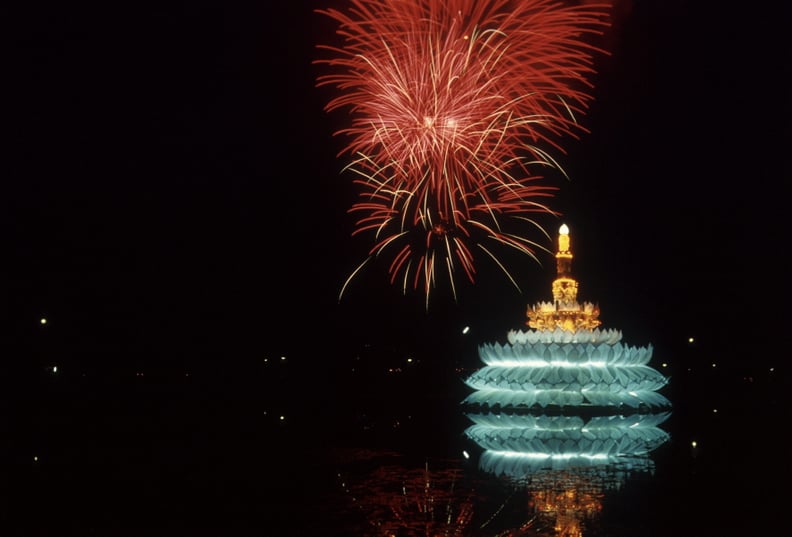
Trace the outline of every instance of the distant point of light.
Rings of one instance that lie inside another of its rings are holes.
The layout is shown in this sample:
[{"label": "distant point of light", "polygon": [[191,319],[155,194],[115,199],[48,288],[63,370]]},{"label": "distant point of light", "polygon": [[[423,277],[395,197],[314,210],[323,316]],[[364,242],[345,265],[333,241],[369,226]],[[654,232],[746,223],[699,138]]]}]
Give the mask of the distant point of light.
[{"label": "distant point of light", "polygon": [[711,364],[714,369],[716,367],[716,363],[713,363]]},{"label": "distant point of light", "polygon": [[470,329],[470,327],[469,326],[465,326],[462,331],[462,333],[463,335],[469,333]]},{"label": "distant point of light", "polygon": [[568,235],[569,233],[569,229],[567,225],[563,223],[559,229],[559,233],[562,235]]},{"label": "distant point of light", "polygon": [[48,321],[46,318],[41,318],[40,320],[40,324],[42,325],[46,325]]},{"label": "distant point of light", "polygon": [[34,462],[37,462],[38,461],[38,457],[36,456],[33,457]]},{"label": "distant point of light", "polygon": [[692,344],[695,341],[693,337],[689,337],[688,339],[688,343]]},{"label": "distant point of light", "polygon": [[469,459],[470,458],[469,453],[465,450],[462,451],[463,456],[465,459]]},{"label": "distant point of light", "polygon": [[409,357],[408,357],[406,361],[409,363],[412,363],[413,362],[413,358]]},{"label": "distant point of light", "polygon": [[55,373],[57,373],[57,368],[58,370],[57,366],[53,366],[52,368],[52,372]]},{"label": "distant point of light", "polygon": [[286,360],[286,356],[281,356],[281,360],[284,361]]},{"label": "distant point of light", "polygon": [[713,413],[717,413],[719,411],[717,409],[713,409]]},{"label": "distant point of light", "polygon": [[772,367],[768,370],[771,372],[774,372],[774,367]]},{"label": "distant point of light", "polygon": [[697,447],[697,443],[695,440],[691,442],[691,447],[695,448]]},{"label": "distant point of light", "polygon": [[284,421],[285,420],[285,416],[283,415],[282,415],[279,417],[280,421]]}]

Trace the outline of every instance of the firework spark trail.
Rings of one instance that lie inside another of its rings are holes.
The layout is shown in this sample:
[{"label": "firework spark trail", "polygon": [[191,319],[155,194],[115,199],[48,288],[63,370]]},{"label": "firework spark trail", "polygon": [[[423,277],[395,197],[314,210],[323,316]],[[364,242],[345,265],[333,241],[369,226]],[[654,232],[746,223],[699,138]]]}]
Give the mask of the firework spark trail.
[{"label": "firework spark trail", "polygon": [[[560,140],[587,132],[576,120],[589,106],[594,54],[606,52],[585,41],[607,28],[610,3],[565,4],[551,0],[350,0],[350,11],[316,10],[336,21],[341,46],[319,45],[326,57],[316,61],[330,70],[317,78],[317,86],[333,86],[340,92],[326,104],[325,111],[347,110],[350,123],[336,132],[350,140],[339,156],[348,155],[362,199],[349,210],[361,214],[353,234],[372,231],[375,237],[370,256],[383,256],[395,247],[396,256],[390,264],[391,282],[403,280],[405,294],[410,285],[416,289],[422,284],[427,298],[438,277],[436,270],[444,266],[454,290],[454,274],[459,265],[470,282],[475,280],[473,245],[495,258],[484,242],[509,246],[533,257],[538,244],[518,232],[505,233],[507,223],[528,223],[548,236],[536,221],[525,217],[526,213],[556,214],[542,201],[553,197],[554,187],[539,184],[534,168],[562,169],[551,153],[564,153]],[[514,283],[504,266],[495,260]]]}]

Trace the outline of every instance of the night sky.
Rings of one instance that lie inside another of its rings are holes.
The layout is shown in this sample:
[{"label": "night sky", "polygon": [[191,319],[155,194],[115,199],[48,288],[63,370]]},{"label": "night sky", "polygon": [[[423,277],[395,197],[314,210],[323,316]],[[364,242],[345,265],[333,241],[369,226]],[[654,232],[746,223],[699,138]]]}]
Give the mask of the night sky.
[{"label": "night sky", "polygon": [[[337,298],[344,279],[366,255],[367,239],[350,236],[354,220],[346,213],[356,194],[337,154],[343,141],[331,134],[344,122],[343,114],[322,111],[331,89],[316,90],[315,44],[331,40],[333,25],[305,3],[193,2],[116,5],[40,3],[10,9],[11,52],[7,65],[5,203],[4,301],[13,342],[36,343],[30,328],[44,315],[72,353],[86,355],[119,351],[167,356],[196,352],[242,355],[272,343],[284,345],[367,333],[398,338],[403,330],[438,335],[448,326],[483,323],[481,337],[490,340],[523,323],[525,304],[547,299],[554,269],[552,256],[540,253],[544,266],[522,258],[515,266],[522,294],[499,273],[483,267],[475,286],[463,285],[456,302],[440,290],[427,311],[420,293],[404,296],[375,268],[357,280],[339,305]],[[694,329],[715,340],[738,328],[759,336],[783,323],[769,313],[788,296],[788,259],[783,254],[789,142],[789,47],[783,31],[788,20],[780,7],[677,0],[619,3],[609,58],[600,58],[592,108],[583,121],[592,133],[565,142],[568,154],[560,158],[571,179],[548,178],[559,189],[553,206],[566,216],[545,226],[552,235],[563,220],[572,228],[581,299],[600,303],[603,324],[634,334],[639,343]]]},{"label": "night sky", "polygon": [[[543,267],[527,259],[515,260],[519,292],[498,271],[482,266],[475,285],[462,285],[456,301],[440,290],[426,309],[421,292],[404,295],[388,282],[382,266],[357,278],[340,303],[337,298],[344,280],[365,256],[369,241],[351,235],[354,220],[346,212],[356,196],[343,159],[335,158],[344,141],[332,133],[345,123],[343,114],[322,111],[332,90],[316,88],[316,44],[332,39],[333,25],[306,2],[207,2],[177,3],[28,3],[5,9],[11,44],[5,67],[7,152],[4,161],[2,299],[9,348],[2,362],[14,371],[47,364],[54,352],[62,364],[112,370],[131,360],[166,367],[204,360],[231,372],[263,353],[313,347],[342,349],[368,341],[442,350],[446,336],[470,324],[473,343],[503,338],[509,329],[522,327],[526,305],[549,298],[555,260],[540,252]],[[691,334],[715,350],[745,348],[759,361],[790,341],[780,306],[789,299],[789,260],[785,253],[789,170],[788,15],[778,2],[744,3],[638,0],[619,2],[608,57],[598,59],[592,108],[582,121],[592,133],[564,142],[568,154],[559,157],[571,179],[548,178],[559,189],[553,204],[564,216],[545,225],[552,236],[562,221],[571,226],[580,299],[599,303],[604,327],[621,329],[632,343],[669,345]],[[330,351],[309,352],[320,364],[332,359]]]},{"label": "night sky", "polygon": [[[258,428],[258,420],[275,420],[257,405],[286,407],[313,427],[330,427],[328,400],[349,389],[340,376],[354,356],[416,356],[424,363],[425,393],[460,385],[456,366],[478,367],[477,346],[524,327],[526,305],[550,299],[556,260],[540,251],[541,265],[526,258],[507,259],[518,280],[519,291],[494,267],[481,265],[474,285],[462,283],[456,300],[441,288],[426,305],[421,291],[406,294],[389,283],[385,266],[375,265],[355,279],[340,302],[342,283],[367,254],[369,239],[352,235],[355,220],[346,212],[357,197],[336,130],[346,125],[344,114],[323,111],[333,90],[317,87],[316,45],[333,40],[333,22],[313,11],[330,4],[304,1],[80,2],[22,2],[5,8],[4,131],[1,288],[3,425],[0,429],[3,468],[12,476],[0,490],[0,521],[41,519],[57,528],[71,516],[76,527],[95,527],[144,516],[115,496],[143,470],[145,478],[127,495],[163,506],[150,519],[180,520],[217,510],[219,519],[248,517],[261,527],[287,512],[278,504],[267,510],[271,487],[293,486],[283,503],[304,497],[299,480],[276,456],[323,438],[300,424],[270,443],[271,428]],[[552,238],[562,222],[570,225],[579,300],[599,303],[603,328],[622,329],[625,343],[655,346],[655,359],[685,369],[687,338],[695,337],[698,361],[718,360],[725,370],[788,368],[779,358],[790,344],[788,231],[790,119],[789,9],[777,1],[739,3],[704,0],[618,0],[607,56],[597,58],[592,107],[581,121],[591,132],[563,142],[567,154],[558,156],[570,179],[548,174],[547,183],[559,187],[551,206],[564,216],[544,221]],[[204,472],[158,478],[156,472],[185,457]],[[288,355],[297,365],[284,377],[268,374],[266,360]],[[121,462],[142,452],[155,463],[138,466]],[[91,488],[89,507],[73,492]],[[275,451],[263,457],[259,445]]]}]

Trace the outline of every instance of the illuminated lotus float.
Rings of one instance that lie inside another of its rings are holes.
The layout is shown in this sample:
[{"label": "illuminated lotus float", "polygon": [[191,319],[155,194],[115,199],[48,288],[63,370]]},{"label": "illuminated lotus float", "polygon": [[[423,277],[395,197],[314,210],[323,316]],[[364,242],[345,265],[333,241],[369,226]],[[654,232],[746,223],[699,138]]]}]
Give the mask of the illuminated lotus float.
[{"label": "illuminated lotus float", "polygon": [[465,403],[509,408],[516,407],[529,408],[537,405],[542,408],[589,405],[603,407],[625,406],[634,408],[670,406],[669,401],[657,391],[668,383],[668,379],[647,364],[652,357],[652,347],[632,347],[621,344],[621,332],[610,330],[571,334],[556,329],[547,336],[535,333],[510,332],[508,345],[486,344],[480,348],[480,357],[486,365],[468,378],[465,383],[476,390],[465,399]]},{"label": "illuminated lotus float", "polygon": [[541,302],[527,309],[528,325],[532,330],[508,331],[506,344],[488,343],[479,346],[479,355],[485,366],[466,378],[465,383],[475,391],[464,399],[463,404],[480,408],[513,410],[537,408],[553,408],[636,409],[643,411],[671,406],[670,401],[658,391],[668,383],[668,378],[649,365],[653,351],[652,346],[638,347],[623,344],[620,330],[600,329],[599,307],[591,303],[577,303],[578,282],[570,276],[572,257],[568,226],[562,225],[559,232],[557,259],[557,276],[552,285],[554,302]]},{"label": "illuminated lotus float", "polygon": [[658,392],[669,380],[649,365],[653,351],[652,346],[638,347],[623,344],[621,331],[600,329],[599,309],[595,304],[577,302],[578,283],[571,276],[572,257],[568,226],[559,229],[557,259],[557,276],[552,285],[553,302],[543,302],[527,308],[528,331],[509,331],[506,344],[489,343],[479,346],[479,355],[485,366],[466,378],[465,383],[475,390],[464,399],[467,417],[473,422],[464,433],[483,450],[479,458],[479,469],[526,489],[530,495],[531,523],[560,536],[582,536],[587,526],[603,509],[605,493],[621,489],[629,476],[638,473],[654,473],[654,462],[649,455],[671,437],[660,425],[671,415],[669,400]]}]

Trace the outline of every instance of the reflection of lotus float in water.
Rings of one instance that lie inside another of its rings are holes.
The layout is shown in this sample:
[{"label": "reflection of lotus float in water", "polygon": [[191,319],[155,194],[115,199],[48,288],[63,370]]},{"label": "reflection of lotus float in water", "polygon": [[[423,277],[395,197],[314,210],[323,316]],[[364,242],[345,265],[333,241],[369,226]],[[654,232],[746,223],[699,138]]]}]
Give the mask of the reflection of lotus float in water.
[{"label": "reflection of lotus float in water", "polygon": [[579,416],[565,416],[490,414],[467,414],[474,423],[464,433],[484,449],[479,464],[483,470],[496,475],[519,479],[543,469],[606,468],[608,472],[651,471],[652,463],[647,455],[669,439],[669,434],[658,426],[671,414],[666,413],[624,416],[607,415],[584,419]]},{"label": "reflection of lotus float in water", "polygon": [[467,414],[474,423],[464,433],[484,449],[479,460],[479,467],[486,472],[504,479],[518,488],[526,490],[530,496],[527,506],[532,526],[538,533],[510,534],[505,535],[551,535],[557,537],[582,537],[587,530],[596,525],[607,493],[620,490],[629,477],[641,473],[653,473],[654,464],[649,454],[669,439],[669,434],[658,426],[670,416],[669,412],[654,414],[637,414],[625,417],[613,415],[597,416],[585,419],[579,416],[507,414]]}]

